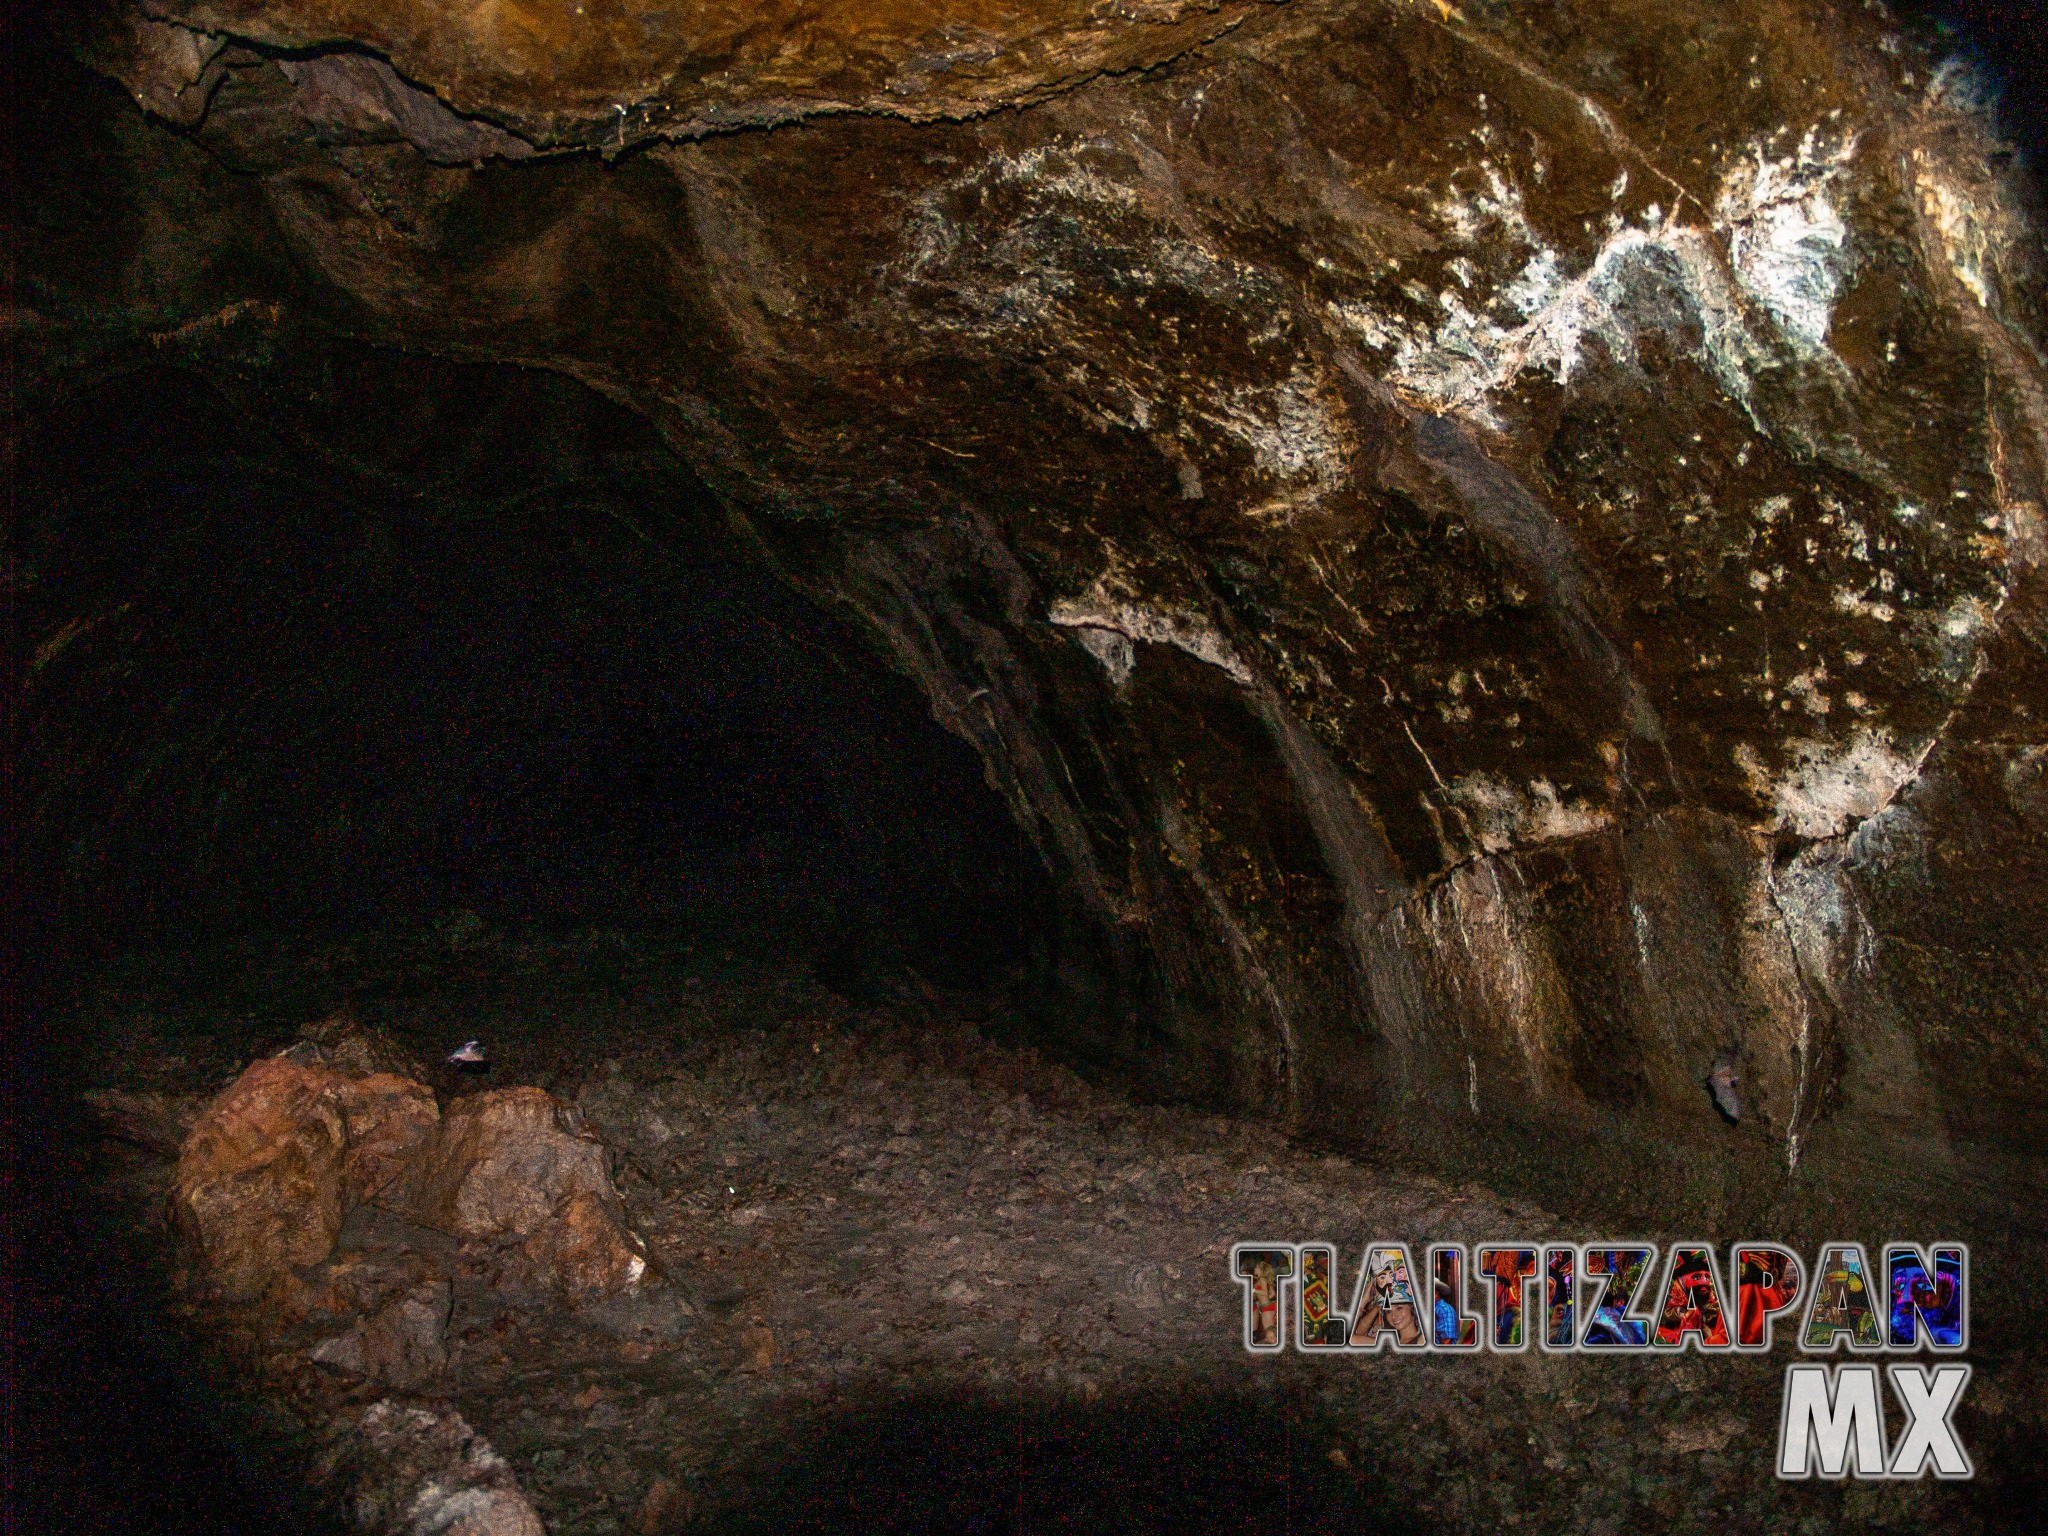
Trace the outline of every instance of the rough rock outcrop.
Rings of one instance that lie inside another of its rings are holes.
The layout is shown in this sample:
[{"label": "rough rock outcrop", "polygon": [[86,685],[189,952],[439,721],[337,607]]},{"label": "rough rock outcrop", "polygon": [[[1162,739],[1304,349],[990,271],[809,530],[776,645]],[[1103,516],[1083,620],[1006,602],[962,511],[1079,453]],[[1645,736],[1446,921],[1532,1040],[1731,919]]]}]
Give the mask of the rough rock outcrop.
[{"label": "rough rock outcrop", "polygon": [[464,114],[502,121],[539,140],[621,149],[653,135],[692,135],[857,110],[912,119],[956,118],[1045,97],[1096,75],[1150,66],[1239,25],[1263,0],[1148,0],[1108,7],[1085,0],[1033,0],[1024,5],[968,0],[939,9],[899,0],[840,0],[804,7],[697,0],[681,5],[645,0],[590,6],[527,4],[477,6],[453,0],[156,0],[146,9],[111,8],[91,37],[99,57],[153,107],[161,97],[160,79],[199,80],[207,59],[229,37],[296,53],[345,40],[376,52]]},{"label": "rough rock outcrop", "polygon": [[361,1318],[345,1332],[321,1342],[309,1353],[312,1360],[358,1376],[374,1379],[401,1390],[421,1390],[439,1377],[449,1364],[446,1334],[451,1305],[451,1291],[447,1281],[428,1281],[408,1291],[367,1317]]},{"label": "rough rock outcrop", "polygon": [[349,1140],[345,1162],[346,1198],[353,1203],[375,1200],[393,1186],[430,1138],[439,1116],[431,1091],[418,1082],[383,1072],[349,1080],[341,1093]]},{"label": "rough rock outcrop", "polygon": [[411,1174],[407,1198],[411,1215],[422,1223],[471,1240],[505,1240],[514,1246],[527,1280],[570,1297],[612,1295],[639,1285],[648,1272],[646,1244],[626,1225],[622,1203],[611,1181],[607,1148],[583,1130],[577,1112],[538,1088],[511,1088],[459,1100],[448,1109],[431,1144],[423,1150]]},{"label": "rough rock outcrop", "polygon": [[[2028,189],[1972,79],[1873,4],[1624,0],[1540,8],[1355,0],[1077,13],[1055,0],[940,23],[864,0],[733,30],[715,6],[548,11],[314,0],[106,6],[78,46],[179,130],[129,121],[110,139],[123,190],[94,262],[24,258],[28,380],[60,379],[135,351],[227,374],[260,371],[330,335],[562,370],[653,420],[791,578],[865,627],[973,746],[1066,899],[1043,964],[1048,1026],[1075,1056],[1292,1125],[1535,1180],[1554,1201],[1663,1198],[1712,1215],[1761,1208],[1803,1178],[1896,1201],[2027,1185],[1970,1168],[2038,1169],[2045,1067],[2023,1019],[2047,996],[2048,838],[2038,808],[2048,654],[2045,281]],[[1724,1057],[1745,1085],[1741,1123],[1725,1123],[1702,1082]]]},{"label": "rough rock outcrop", "polygon": [[254,1300],[299,1268],[318,1264],[332,1252],[348,1208],[378,1195],[428,1136],[439,1115],[430,1090],[384,1073],[357,1079],[332,1070],[300,1046],[254,1063],[201,1114],[179,1152],[173,1207],[180,1234],[205,1274],[231,1296]]},{"label": "rough rock outcrop", "polygon": [[349,1512],[357,1529],[385,1536],[544,1536],[544,1526],[521,1491],[507,1462],[458,1412],[384,1398],[363,1409],[355,1421],[344,1426],[329,1475],[347,1473],[351,1490]]},{"label": "rough rock outcrop", "polygon": [[[350,1212],[379,1205],[386,1213],[380,1225],[411,1223],[455,1237],[507,1249],[502,1280],[540,1287],[570,1299],[599,1300],[634,1288],[649,1274],[646,1246],[627,1224],[621,1199],[610,1181],[609,1152],[581,1128],[579,1114],[538,1088],[512,1088],[460,1099],[443,1114],[424,1085],[386,1072],[353,1077],[305,1043],[253,1064],[201,1114],[180,1151],[174,1193],[174,1216],[196,1269],[229,1299],[269,1302],[281,1320],[375,1311],[315,1358],[399,1383],[426,1374],[440,1349],[437,1316],[445,1323],[446,1284],[417,1262],[423,1247],[402,1232],[377,1233],[381,1220],[368,1210],[360,1222],[368,1255],[337,1252]],[[323,1264],[317,1279],[292,1284]]]}]

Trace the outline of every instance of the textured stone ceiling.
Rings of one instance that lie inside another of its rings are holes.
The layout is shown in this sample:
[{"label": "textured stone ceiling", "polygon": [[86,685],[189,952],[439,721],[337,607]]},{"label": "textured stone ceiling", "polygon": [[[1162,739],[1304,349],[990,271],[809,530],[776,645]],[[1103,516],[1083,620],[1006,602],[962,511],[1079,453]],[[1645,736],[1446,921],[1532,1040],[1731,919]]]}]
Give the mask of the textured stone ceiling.
[{"label": "textured stone ceiling", "polygon": [[374,48],[409,78],[428,83],[460,111],[488,116],[554,142],[623,144],[654,133],[694,133],[849,109],[917,119],[960,117],[1041,98],[1099,74],[1146,68],[1226,31],[1260,8],[1260,0],[959,0],[829,0],[808,4],[741,0],[309,0],[174,0],[142,6],[147,15],[210,37],[228,36],[290,51],[345,44]]}]

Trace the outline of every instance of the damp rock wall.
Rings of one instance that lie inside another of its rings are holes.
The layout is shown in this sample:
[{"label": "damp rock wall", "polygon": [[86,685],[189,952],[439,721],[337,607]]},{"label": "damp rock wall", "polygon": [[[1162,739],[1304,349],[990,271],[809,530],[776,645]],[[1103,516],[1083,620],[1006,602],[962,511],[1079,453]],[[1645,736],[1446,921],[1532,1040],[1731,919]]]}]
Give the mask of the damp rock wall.
[{"label": "damp rock wall", "polygon": [[[505,6],[238,0],[103,7],[66,25],[66,45],[107,79],[64,162],[106,189],[92,222],[53,215],[27,244],[15,318],[31,392],[152,357],[248,374],[322,335],[559,371],[642,413],[730,508],[735,534],[871,639],[978,755],[1062,897],[1038,953],[1043,1030],[1071,1055],[1156,1093],[1228,1105],[1304,1133],[1531,1183],[1556,1205],[1666,1202],[1735,1225],[1809,1192],[2013,1210],[2039,1169],[2048,916],[2047,284],[2033,190],[1976,79],[1879,6],[1756,0],[1711,9],[1647,0],[1520,6],[1379,0],[925,9],[851,0],[818,10]],[[1733,1080],[1732,1120],[1706,1080]]]}]

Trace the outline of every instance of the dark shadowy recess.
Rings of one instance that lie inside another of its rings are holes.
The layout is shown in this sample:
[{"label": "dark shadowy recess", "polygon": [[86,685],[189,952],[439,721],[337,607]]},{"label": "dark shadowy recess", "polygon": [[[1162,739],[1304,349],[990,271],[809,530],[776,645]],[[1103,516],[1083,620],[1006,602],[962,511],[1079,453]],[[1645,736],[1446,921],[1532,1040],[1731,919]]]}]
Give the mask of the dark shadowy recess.
[{"label": "dark shadowy recess", "polygon": [[907,1395],[833,1417],[801,1441],[807,1449],[760,1491],[754,1515],[740,1517],[729,1529],[760,1532],[1001,1533],[1055,1531],[1356,1532],[1402,1517],[1328,1457],[1332,1434],[1294,1403],[1245,1397],[1107,1398],[1089,1407],[1019,1406]]},{"label": "dark shadowy recess", "polygon": [[2038,0],[1906,0],[1902,13],[1936,29],[1937,36],[1984,72],[1998,93],[1998,120],[2001,129],[2022,152],[2038,186],[2048,174],[2048,9]]},{"label": "dark shadowy recess", "polygon": [[34,1127],[34,1156],[17,1156],[9,1200],[27,1219],[9,1221],[6,1241],[12,1362],[7,1530],[46,1536],[133,1532],[140,1536],[237,1536],[326,1530],[317,1512],[298,1495],[302,1477],[285,1443],[251,1423],[245,1410],[215,1393],[213,1373],[160,1318],[161,1295],[150,1278],[132,1271],[133,1249],[115,1246],[100,1225],[105,1216],[79,1199],[92,1142],[88,1130],[44,1106]]},{"label": "dark shadowy recess", "polygon": [[30,632],[49,637],[32,656],[21,765],[32,846],[49,897],[99,948],[206,944],[247,929],[304,933],[461,918],[514,927],[737,928],[841,962],[849,949],[910,963],[948,983],[984,983],[1017,958],[1024,871],[1016,835],[967,748],[936,726],[911,688],[749,555],[709,497],[636,419],[547,374],[453,367],[368,351],[303,360],[229,399],[192,374],[166,368],[125,377],[56,408],[27,439],[20,490]]}]

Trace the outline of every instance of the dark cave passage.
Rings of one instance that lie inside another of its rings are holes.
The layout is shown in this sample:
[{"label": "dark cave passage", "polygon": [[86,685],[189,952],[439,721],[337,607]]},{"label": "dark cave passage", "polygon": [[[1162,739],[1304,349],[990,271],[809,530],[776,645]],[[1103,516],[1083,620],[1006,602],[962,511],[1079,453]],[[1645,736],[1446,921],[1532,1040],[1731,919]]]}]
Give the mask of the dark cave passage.
[{"label": "dark cave passage", "polygon": [[218,1384],[221,1364],[161,1314],[161,1279],[94,1193],[107,1153],[76,1099],[133,1071],[127,1044],[92,1027],[109,984],[181,1018],[192,1085],[326,1012],[421,1005],[423,1058],[478,1033],[516,1074],[578,1073],[625,997],[645,1025],[689,974],[811,974],[848,997],[910,981],[957,995],[1012,995],[1025,972],[1043,879],[972,754],[850,630],[790,589],[641,420],[556,375],[338,348],[250,378],[213,381],[170,366],[123,375],[71,397],[30,425],[18,456],[16,552],[25,653],[13,772],[23,900],[23,1032],[10,1043],[24,1138],[14,1193],[30,1219],[9,1230],[26,1462],[19,1503],[49,1530],[269,1531],[317,1523],[272,1429]]},{"label": "dark cave passage", "polygon": [[449,931],[664,930],[797,953],[832,972],[905,965],[943,986],[1008,982],[1023,960],[1034,872],[970,749],[937,727],[918,694],[749,552],[709,495],[638,419],[546,373],[450,366],[363,349],[228,394],[173,368],[124,377],[70,401],[30,437],[23,456],[25,630],[35,636],[20,770],[32,859],[55,909],[90,948],[215,947],[236,935],[333,936],[431,925]]}]

